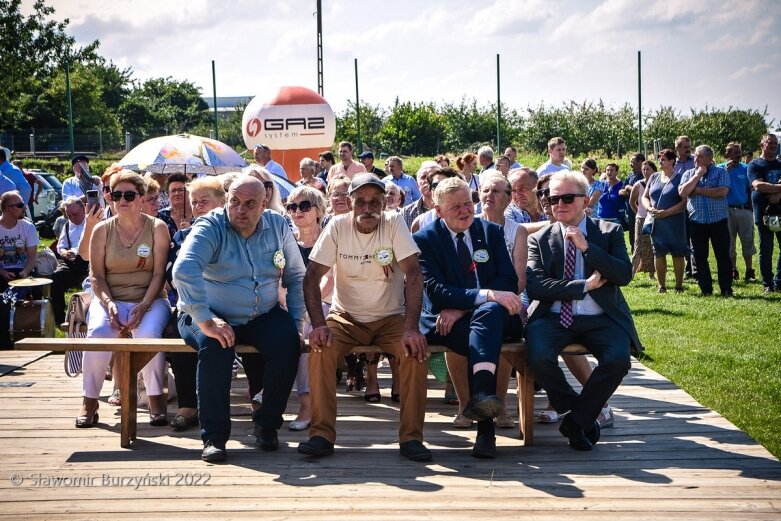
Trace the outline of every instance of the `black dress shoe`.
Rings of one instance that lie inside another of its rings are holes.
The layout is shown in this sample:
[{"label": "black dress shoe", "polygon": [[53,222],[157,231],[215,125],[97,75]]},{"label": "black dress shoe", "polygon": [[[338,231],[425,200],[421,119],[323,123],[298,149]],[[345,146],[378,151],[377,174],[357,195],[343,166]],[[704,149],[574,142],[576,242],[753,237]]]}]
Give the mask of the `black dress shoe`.
[{"label": "black dress shoe", "polygon": [[[567,414],[562,421],[559,429],[562,434],[568,438],[570,447],[576,450],[583,451],[588,451],[592,450],[592,443],[585,433],[582,427],[576,423],[569,413]],[[597,429],[597,440],[600,432]]]},{"label": "black dress shoe", "polygon": [[593,445],[597,444],[600,439],[601,433],[601,428],[598,422],[596,420],[593,427],[585,432],[585,436],[591,443]]},{"label": "black dress shoe", "polygon": [[463,411],[462,415],[467,418],[475,421],[479,421],[496,418],[502,411],[503,407],[501,402],[496,395],[491,395],[482,393],[478,393],[470,398]]},{"label": "black dress shoe", "polygon": [[484,459],[492,459],[496,458],[497,453],[495,437],[484,434],[478,434],[471,453],[473,457]]},{"label": "black dress shoe", "polygon": [[219,446],[215,444],[211,441],[207,441],[204,447],[202,454],[202,459],[203,461],[212,463],[225,461],[227,457],[227,453],[224,446]]},{"label": "black dress shoe", "polygon": [[318,457],[330,455],[334,454],[334,444],[323,437],[319,436],[313,436],[308,440],[299,444],[297,451],[302,454]]},{"label": "black dress shoe", "polygon": [[[266,428],[261,428],[259,434],[257,434],[256,443],[263,451],[276,451],[279,447],[279,441],[276,429],[265,427]],[[257,432],[257,426],[256,428],[256,434]]]},{"label": "black dress shoe", "polygon": [[430,461],[432,458],[432,452],[424,446],[423,443],[417,440],[410,440],[400,443],[400,453],[412,461]]}]

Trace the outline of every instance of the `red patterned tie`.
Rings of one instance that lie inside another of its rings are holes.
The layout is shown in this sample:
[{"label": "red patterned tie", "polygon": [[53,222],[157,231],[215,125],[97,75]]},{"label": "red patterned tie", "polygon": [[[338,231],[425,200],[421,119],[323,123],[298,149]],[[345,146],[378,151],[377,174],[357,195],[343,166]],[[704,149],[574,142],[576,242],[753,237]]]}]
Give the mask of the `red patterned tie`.
[{"label": "red patterned tie", "polygon": [[[572,280],[575,272],[575,248],[572,242],[567,240],[565,241],[567,250],[565,259],[564,280]],[[565,328],[570,328],[573,323],[572,300],[561,301],[560,318],[560,324]]]}]

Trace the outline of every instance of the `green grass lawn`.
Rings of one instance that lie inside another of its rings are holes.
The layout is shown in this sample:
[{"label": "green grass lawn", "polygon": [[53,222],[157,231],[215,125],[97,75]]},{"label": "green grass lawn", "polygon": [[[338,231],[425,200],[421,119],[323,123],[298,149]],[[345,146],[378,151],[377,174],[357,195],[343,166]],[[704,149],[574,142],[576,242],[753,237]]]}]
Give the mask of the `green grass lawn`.
[{"label": "green grass lawn", "polygon": [[[695,280],[686,281],[684,294],[657,294],[655,283],[650,282],[646,274],[640,273],[624,291],[647,355],[640,361],[671,380],[705,406],[718,412],[763,445],[777,458],[781,458],[781,379],[781,293],[764,294],[761,283],[734,283],[735,298],[701,297]],[[668,287],[672,286],[672,265],[668,273]],[[740,274],[745,273],[743,263],[739,261]],[[715,270],[715,262],[711,255],[711,268]]]}]

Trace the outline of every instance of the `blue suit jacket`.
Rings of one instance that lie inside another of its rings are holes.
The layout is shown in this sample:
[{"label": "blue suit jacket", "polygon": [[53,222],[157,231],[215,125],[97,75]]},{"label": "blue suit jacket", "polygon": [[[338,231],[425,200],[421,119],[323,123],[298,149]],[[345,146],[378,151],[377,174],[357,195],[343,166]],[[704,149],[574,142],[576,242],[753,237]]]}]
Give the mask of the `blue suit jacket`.
[{"label": "blue suit jacket", "polygon": [[[637,355],[642,348],[629,308],[620,288],[632,281],[632,266],[628,256],[621,226],[606,221],[587,218],[586,227],[589,247],[584,259],[584,277],[588,278],[596,269],[608,280],[603,286],[589,293],[594,300],[615,323],[628,333],[632,341],[633,353]],[[584,295],[584,282],[564,279],[564,243],[560,223],[557,222],[530,236],[528,241],[529,251],[527,269],[527,292],[530,300],[536,301],[529,308],[529,323],[545,315],[556,300],[581,300]]]},{"label": "blue suit jacket", "polygon": [[[426,335],[435,330],[437,315],[444,309],[473,309],[478,295],[479,289],[467,289],[467,276],[459,262],[454,242],[441,218],[412,235],[421,252],[419,259],[424,280],[423,307],[420,322],[421,332]],[[477,262],[477,274],[481,289],[491,289],[518,293],[518,279],[506,246],[502,226],[476,217],[469,230],[474,252],[483,249],[488,252],[488,260],[484,262]]]}]

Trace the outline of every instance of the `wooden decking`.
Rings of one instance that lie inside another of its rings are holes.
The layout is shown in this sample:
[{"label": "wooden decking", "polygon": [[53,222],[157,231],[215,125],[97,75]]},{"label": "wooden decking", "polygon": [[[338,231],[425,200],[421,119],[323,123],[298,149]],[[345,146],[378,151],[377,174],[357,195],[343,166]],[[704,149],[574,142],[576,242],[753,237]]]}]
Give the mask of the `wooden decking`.
[{"label": "wooden decking", "polygon": [[[233,398],[233,432],[227,465],[209,465],[200,461],[201,442],[195,429],[178,435],[167,428],[148,427],[145,413],[139,415],[139,438],[132,449],[120,449],[117,409],[101,402],[99,427],[75,430],[72,423],[80,404],[81,378],[67,379],[62,370],[62,356],[28,352],[0,352],[0,517],[12,519],[242,518],[269,519],[477,519],[533,518],[624,519],[781,519],[781,464],[762,447],[717,414],[705,408],[661,376],[636,363],[611,402],[617,412],[616,427],[603,431],[602,440],[590,454],[570,450],[555,426],[537,425],[533,447],[521,447],[516,430],[498,430],[499,457],[493,461],[475,460],[469,454],[475,431],[453,430],[451,421],[456,407],[443,404],[443,387],[431,379],[425,435],[435,459],[429,464],[413,463],[399,456],[397,441],[397,405],[389,400],[390,375],[382,369],[383,403],[367,404],[358,393],[340,394],[337,454],[317,461],[299,455],[294,449],[307,433],[280,430],[281,451],[267,454],[255,448],[244,379],[238,379]],[[288,413],[298,409],[295,397],[290,397]],[[544,407],[544,397],[539,395],[535,405]],[[109,395],[111,383],[105,383],[104,396]]]}]

